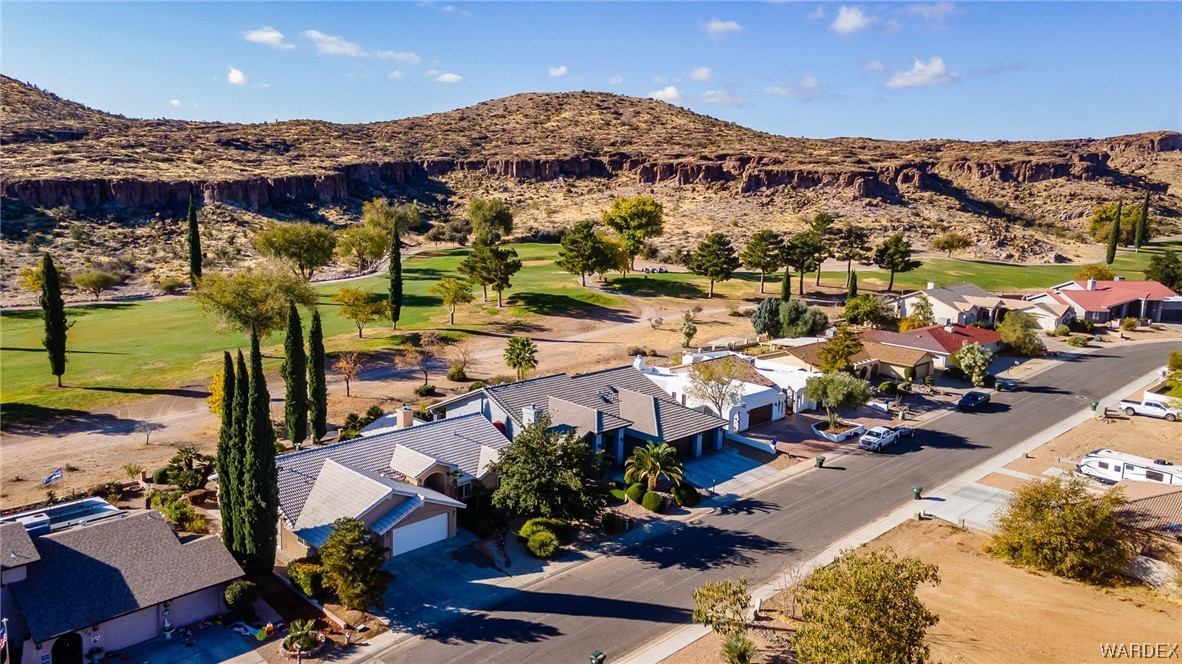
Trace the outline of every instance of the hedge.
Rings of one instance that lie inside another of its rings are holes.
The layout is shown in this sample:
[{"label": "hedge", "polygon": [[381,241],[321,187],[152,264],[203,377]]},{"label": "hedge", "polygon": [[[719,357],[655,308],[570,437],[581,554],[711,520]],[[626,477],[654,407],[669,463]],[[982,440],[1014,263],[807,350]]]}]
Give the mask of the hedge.
[{"label": "hedge", "polygon": [[605,533],[610,534],[615,534],[621,532],[624,528],[624,520],[618,515],[613,512],[607,512],[602,517],[602,527]]},{"label": "hedge", "polygon": [[532,554],[537,557],[543,559],[548,559],[554,556],[559,547],[558,539],[555,534],[547,530],[538,530],[527,540],[527,547]]},{"label": "hedge", "polygon": [[174,470],[170,467],[162,467],[164,468],[159,468],[153,471],[151,475],[151,483],[156,484],[168,484],[169,474]]},{"label": "hedge", "polygon": [[292,583],[307,597],[314,598],[320,594],[323,588],[323,570],[318,556],[312,556],[292,561],[286,568],[287,574]]},{"label": "hedge", "polygon": [[233,611],[237,611],[250,608],[258,598],[258,592],[257,587],[253,582],[247,581],[236,581],[227,587],[224,598],[228,608]]},{"label": "hedge", "polygon": [[628,489],[624,492],[628,499],[635,503],[640,504],[645,494],[645,487],[639,483],[635,483],[628,487]]},{"label": "hedge", "polygon": [[659,493],[655,492],[647,492],[643,497],[642,504],[646,509],[659,514],[664,514],[666,511],[665,497]]},{"label": "hedge", "polygon": [[527,541],[539,532],[548,532],[558,537],[564,537],[570,533],[571,527],[567,521],[561,519],[538,517],[527,521],[518,532],[518,536],[521,541]]},{"label": "hedge", "polygon": [[696,505],[700,502],[700,495],[695,487],[687,484],[680,484],[673,487],[671,491],[674,499],[678,505],[685,507],[692,507]]}]

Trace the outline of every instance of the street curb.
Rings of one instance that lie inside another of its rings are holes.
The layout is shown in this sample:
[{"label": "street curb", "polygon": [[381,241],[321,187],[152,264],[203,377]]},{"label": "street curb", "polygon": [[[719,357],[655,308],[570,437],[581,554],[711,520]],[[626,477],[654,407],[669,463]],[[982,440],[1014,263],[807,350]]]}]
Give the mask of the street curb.
[{"label": "street curb", "polygon": [[[1028,438],[1018,445],[986,461],[937,487],[929,496],[954,493],[1004,466],[1012,460],[1035,449],[1093,417],[1092,409],[1086,408],[1073,415],[1065,418]],[[885,516],[847,535],[816,556],[797,565],[796,573],[807,575],[833,561],[843,551],[871,541],[908,520],[914,519],[917,509],[915,503],[908,503]],[[669,657],[709,634],[709,629],[699,625],[687,625],[676,629],[660,639],[624,655],[617,661],[621,664],[656,664]],[[776,595],[790,581],[786,573],[773,578],[750,592],[754,604]],[[1101,402],[1107,402],[1148,385],[1160,378],[1160,368],[1155,370],[1106,396]]]}]

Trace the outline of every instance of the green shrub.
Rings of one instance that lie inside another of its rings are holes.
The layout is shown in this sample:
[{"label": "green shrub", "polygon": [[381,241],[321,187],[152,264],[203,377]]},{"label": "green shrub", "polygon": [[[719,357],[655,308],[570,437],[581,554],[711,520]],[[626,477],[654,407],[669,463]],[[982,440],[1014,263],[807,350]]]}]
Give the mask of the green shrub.
[{"label": "green shrub", "polygon": [[476,381],[470,384],[467,391],[471,392],[479,390],[485,387],[485,383],[481,381]]},{"label": "green shrub", "polygon": [[609,486],[609,502],[614,504],[623,503],[627,498],[625,491],[627,490],[621,486]]},{"label": "green shrub", "polygon": [[640,504],[645,494],[645,487],[637,482],[628,487],[625,493],[628,499],[635,503]]},{"label": "green shrub", "polygon": [[449,368],[447,375],[447,379],[454,382],[462,382],[467,380],[465,365],[458,363],[454,363]]},{"label": "green shrub", "polygon": [[688,484],[677,484],[672,488],[671,492],[676,503],[681,506],[686,507],[691,507],[695,506],[699,503],[701,498],[696,488]]},{"label": "green shrub", "polygon": [[420,397],[424,397],[429,396],[435,393],[435,386],[427,384],[428,385],[421,385],[415,388],[415,394]]},{"label": "green shrub", "polygon": [[235,581],[228,586],[225,592],[224,598],[227,606],[230,610],[235,611],[245,610],[250,608],[258,598],[258,592],[257,587],[253,582],[247,581]]},{"label": "green shrub", "polygon": [[167,277],[160,280],[157,284],[157,286],[162,293],[169,295],[175,294],[189,283],[177,277]]},{"label": "green shrub", "polygon": [[626,349],[626,355],[630,357],[642,356],[646,356],[647,354],[646,348],[642,346],[628,346]]},{"label": "green shrub", "polygon": [[1077,320],[1073,319],[1070,323],[1070,327],[1071,331],[1089,334],[1093,332],[1094,328],[1094,324],[1092,321],[1082,320]]},{"label": "green shrub", "polygon": [[559,547],[558,539],[555,534],[547,530],[539,530],[530,537],[527,542],[527,547],[534,556],[543,559],[548,559],[554,556]]},{"label": "green shrub", "polygon": [[889,381],[885,381],[878,386],[878,391],[883,394],[895,394],[897,391],[897,385],[893,382]]},{"label": "green shrub", "polygon": [[1067,340],[1068,345],[1073,347],[1080,348],[1087,346],[1087,337],[1083,336],[1073,336]]},{"label": "green shrub", "polygon": [[151,483],[156,484],[169,484],[169,475],[174,470],[170,467],[162,467],[164,468],[159,468],[153,471],[151,475]]},{"label": "green shrub", "polygon": [[1121,325],[1121,329],[1125,331],[1135,331],[1138,326],[1138,320],[1133,317],[1127,317],[1122,320]]},{"label": "green shrub", "polygon": [[312,556],[296,560],[289,563],[286,570],[287,574],[293,585],[308,597],[315,598],[321,593],[323,586],[323,570],[318,556]]},{"label": "green shrub", "polygon": [[929,376],[925,376],[923,381],[926,386],[930,387],[934,385],[935,381],[935,376],[931,375],[927,375]]},{"label": "green shrub", "polygon": [[538,532],[544,531],[549,532],[559,537],[566,537],[571,533],[572,529],[570,523],[562,519],[538,517],[528,520],[523,525],[518,534],[519,539],[523,541],[528,541],[532,536]]},{"label": "green shrub", "polygon": [[904,367],[904,377],[909,383],[913,380],[916,372],[914,367]]},{"label": "green shrub", "polygon": [[913,383],[909,380],[902,383],[898,386],[899,391],[904,392],[912,392]]},{"label": "green shrub", "polygon": [[615,534],[624,530],[624,520],[620,516],[613,512],[607,512],[603,514],[601,521],[603,530],[606,534]]},{"label": "green shrub", "polygon": [[666,511],[665,497],[659,493],[655,492],[647,492],[643,497],[642,504],[647,510],[663,515]]},{"label": "green shrub", "polygon": [[1054,336],[1058,336],[1063,337],[1070,335],[1071,331],[1070,327],[1067,325],[1061,324],[1055,327],[1053,332]]},{"label": "green shrub", "polygon": [[202,478],[201,474],[194,470],[187,470],[176,468],[170,468],[167,477],[167,482],[176,486],[183,492],[189,492],[199,487],[202,482]]}]

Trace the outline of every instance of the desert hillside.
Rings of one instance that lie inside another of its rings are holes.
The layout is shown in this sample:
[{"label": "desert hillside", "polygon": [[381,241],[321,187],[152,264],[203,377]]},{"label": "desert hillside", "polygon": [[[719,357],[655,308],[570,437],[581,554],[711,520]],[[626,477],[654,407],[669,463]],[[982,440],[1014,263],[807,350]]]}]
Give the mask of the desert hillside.
[{"label": "desert hillside", "polygon": [[598,213],[616,196],[643,193],[657,197],[667,208],[667,246],[690,246],[710,230],[721,229],[740,241],[759,228],[794,230],[821,208],[885,233],[903,230],[921,247],[932,235],[954,226],[976,239],[971,256],[1046,263],[1089,254],[1086,223],[1096,205],[1120,199],[1134,205],[1150,190],[1158,234],[1174,232],[1182,201],[1175,192],[1182,181],[1182,135],[1172,132],[1041,142],[886,141],[858,138],[820,140],[769,135],[653,100],[590,92],[520,94],[448,112],[363,125],[344,125],[308,120],[249,125],[130,119],[92,109],[7,77],[1,77],[3,117],[0,152],[4,263],[0,275],[8,291],[15,271],[49,248],[73,270],[99,259],[119,259],[140,277],[180,270],[184,259],[182,216],[191,194],[203,202],[211,261],[229,264],[250,256],[248,233],[268,219],[310,219],[338,225],[356,221],[361,202],[376,195],[416,201],[433,222],[460,213],[470,196],[501,196],[515,209],[519,232],[559,227]]}]

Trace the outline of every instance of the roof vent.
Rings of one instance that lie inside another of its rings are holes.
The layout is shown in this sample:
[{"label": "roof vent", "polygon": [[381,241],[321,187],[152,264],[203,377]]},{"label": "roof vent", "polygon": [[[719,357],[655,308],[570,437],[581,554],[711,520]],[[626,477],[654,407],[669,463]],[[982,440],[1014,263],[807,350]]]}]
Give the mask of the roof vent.
[{"label": "roof vent", "polygon": [[1096,287],[1096,278],[1089,278],[1086,283],[1086,290],[1090,291],[1094,291]]}]

